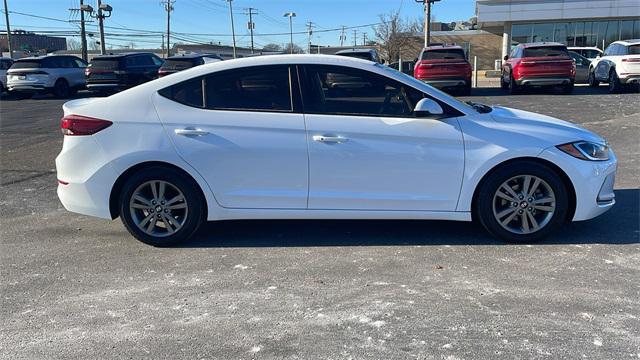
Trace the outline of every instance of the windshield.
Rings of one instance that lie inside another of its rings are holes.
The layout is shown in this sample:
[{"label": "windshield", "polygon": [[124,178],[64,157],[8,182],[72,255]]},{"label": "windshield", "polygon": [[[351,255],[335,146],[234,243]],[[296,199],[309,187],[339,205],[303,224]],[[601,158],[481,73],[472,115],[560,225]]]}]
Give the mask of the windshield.
[{"label": "windshield", "polygon": [[477,109],[470,105],[457,99],[450,95],[438,89],[415,78],[390,67],[379,64],[374,64],[379,68],[384,70],[389,73],[388,77],[394,78],[405,83],[442,101],[466,113],[480,113]]},{"label": "windshield", "polygon": [[22,61],[16,61],[11,67],[11,69],[25,69],[40,68],[41,64],[40,60],[26,60]]},{"label": "windshield", "polygon": [[565,56],[569,56],[567,48],[563,46],[541,46],[539,47],[532,47],[524,49],[524,57],[546,57]]},{"label": "windshield", "polygon": [[466,60],[465,55],[463,49],[437,49],[431,50],[424,51],[422,55],[421,60],[432,60],[449,59]]},{"label": "windshield", "polygon": [[93,59],[89,65],[92,69],[101,70],[115,70],[119,69],[119,65],[120,63],[118,59]]},{"label": "windshield", "polygon": [[195,66],[199,58],[195,58],[191,59],[167,59],[161,67],[164,70],[184,70],[191,67]]}]

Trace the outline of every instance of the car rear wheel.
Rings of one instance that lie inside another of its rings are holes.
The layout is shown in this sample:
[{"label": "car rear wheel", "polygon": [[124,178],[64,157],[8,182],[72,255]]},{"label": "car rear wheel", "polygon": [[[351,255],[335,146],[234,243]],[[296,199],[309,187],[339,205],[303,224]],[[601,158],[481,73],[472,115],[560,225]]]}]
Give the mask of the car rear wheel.
[{"label": "car rear wheel", "polygon": [[136,173],[125,183],[120,200],[120,215],[123,223],[127,229],[134,237],[143,242],[155,246],[166,246],[173,245],[183,242],[192,237],[204,221],[204,212],[205,203],[194,181],[185,175],[171,168],[153,167]]},{"label": "car rear wheel", "polygon": [[562,93],[565,94],[572,94],[574,89],[574,84],[573,82],[569,82],[571,83],[562,86]]},{"label": "car rear wheel", "polygon": [[615,69],[611,69],[609,76],[609,81],[608,85],[610,93],[615,94],[620,93],[622,90],[622,85],[620,82],[619,78]]},{"label": "car rear wheel", "polygon": [[595,79],[595,76],[594,71],[590,71],[588,77],[588,82],[589,86],[595,88],[599,86],[600,85],[599,81]]},{"label": "car rear wheel", "polygon": [[475,204],[475,214],[487,231],[497,238],[510,242],[523,242],[534,241],[544,238],[564,223],[567,217],[569,200],[567,194],[567,190],[557,173],[546,166],[536,162],[524,161],[499,168],[487,177],[479,189]]},{"label": "car rear wheel", "polygon": [[509,84],[508,90],[509,88],[509,93],[512,95],[518,94],[520,92],[520,88],[518,84],[515,81],[515,80],[511,74]]},{"label": "car rear wheel", "polygon": [[68,82],[64,79],[59,79],[54,83],[53,93],[56,98],[66,98],[70,95],[70,90]]}]

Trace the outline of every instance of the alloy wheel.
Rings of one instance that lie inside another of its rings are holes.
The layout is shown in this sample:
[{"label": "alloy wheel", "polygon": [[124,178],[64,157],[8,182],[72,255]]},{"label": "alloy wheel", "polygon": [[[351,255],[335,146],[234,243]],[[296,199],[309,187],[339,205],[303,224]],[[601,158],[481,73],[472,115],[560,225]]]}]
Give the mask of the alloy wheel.
[{"label": "alloy wheel", "polygon": [[534,233],[544,228],[551,220],[556,210],[556,197],[552,189],[547,182],[537,176],[531,175],[519,175],[509,179],[500,185],[493,198],[493,214],[498,223],[505,229],[510,232],[516,234],[529,234]]},{"label": "alloy wheel", "polygon": [[156,237],[166,237],[174,234],[182,228],[188,216],[188,205],[185,197],[181,190],[172,184],[166,181],[160,180],[150,180],[138,186],[131,196],[129,203],[129,210],[132,218],[136,226],[142,231],[149,235]]}]

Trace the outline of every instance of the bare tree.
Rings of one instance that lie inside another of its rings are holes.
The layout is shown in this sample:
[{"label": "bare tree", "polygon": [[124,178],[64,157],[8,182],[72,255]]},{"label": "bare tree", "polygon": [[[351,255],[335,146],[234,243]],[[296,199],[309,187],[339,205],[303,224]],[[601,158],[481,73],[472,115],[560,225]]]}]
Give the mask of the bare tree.
[{"label": "bare tree", "polygon": [[[294,54],[300,54],[305,52],[301,47],[295,44],[288,44],[281,50],[286,54],[292,53]],[[293,52],[291,51],[291,47],[293,46]]]},{"label": "bare tree", "polygon": [[280,45],[273,43],[269,43],[263,47],[263,51],[268,52],[277,52],[282,51],[282,47]]},{"label": "bare tree", "polygon": [[68,38],[66,42],[67,46],[67,50],[80,50],[81,48],[81,44],[79,40],[75,38]]},{"label": "bare tree", "polygon": [[399,12],[391,12],[391,13],[379,15],[380,23],[373,28],[377,41],[380,47],[382,57],[391,62],[397,61],[401,54],[408,51],[412,53],[414,58],[419,50],[415,48],[415,34],[420,28],[419,21],[409,21],[401,18]]}]

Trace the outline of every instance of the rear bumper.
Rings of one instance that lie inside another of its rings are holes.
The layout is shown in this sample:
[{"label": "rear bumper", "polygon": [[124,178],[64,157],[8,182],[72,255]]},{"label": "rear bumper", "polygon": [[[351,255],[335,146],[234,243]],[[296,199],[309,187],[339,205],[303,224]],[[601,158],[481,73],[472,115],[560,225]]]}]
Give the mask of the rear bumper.
[{"label": "rear bumper", "polygon": [[87,83],[86,87],[90,90],[98,91],[113,90],[119,91],[120,90],[124,90],[130,87],[130,85],[117,83]]},{"label": "rear bumper", "polygon": [[627,75],[620,75],[619,78],[621,83],[626,84],[640,84],[640,74],[629,74]]},{"label": "rear bumper", "polygon": [[548,86],[563,85],[567,85],[575,81],[570,77],[524,77],[515,80],[517,85],[524,86]]},{"label": "rear bumper", "polygon": [[460,79],[461,78],[441,79],[430,79],[418,79],[421,81],[437,88],[444,88],[461,86],[465,86],[469,84],[468,80],[464,78]]}]

